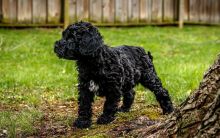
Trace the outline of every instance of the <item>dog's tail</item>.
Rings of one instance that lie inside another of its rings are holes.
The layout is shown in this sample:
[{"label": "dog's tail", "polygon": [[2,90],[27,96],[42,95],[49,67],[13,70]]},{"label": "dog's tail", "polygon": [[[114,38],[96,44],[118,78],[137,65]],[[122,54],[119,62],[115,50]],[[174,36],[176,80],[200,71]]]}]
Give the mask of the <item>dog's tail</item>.
[{"label": "dog's tail", "polygon": [[149,51],[147,52],[149,53],[147,53],[150,59],[153,61],[153,57]]}]

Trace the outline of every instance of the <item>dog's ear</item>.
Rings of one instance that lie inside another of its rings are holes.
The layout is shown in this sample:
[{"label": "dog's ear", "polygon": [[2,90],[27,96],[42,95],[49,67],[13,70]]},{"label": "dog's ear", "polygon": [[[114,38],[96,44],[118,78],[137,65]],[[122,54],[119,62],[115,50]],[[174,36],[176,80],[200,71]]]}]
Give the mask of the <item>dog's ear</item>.
[{"label": "dog's ear", "polygon": [[81,45],[80,43],[79,50],[82,55],[91,55],[95,54],[95,53],[100,46],[101,48],[103,41],[102,43],[102,38],[98,31],[96,30],[95,30],[91,32],[89,31],[85,32],[82,36]]}]

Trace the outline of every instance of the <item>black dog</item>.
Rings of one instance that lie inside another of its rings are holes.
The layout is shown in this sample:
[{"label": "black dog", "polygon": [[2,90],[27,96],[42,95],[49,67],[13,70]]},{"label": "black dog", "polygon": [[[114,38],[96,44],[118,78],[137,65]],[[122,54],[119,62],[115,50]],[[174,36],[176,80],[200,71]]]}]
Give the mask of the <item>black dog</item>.
[{"label": "black dog", "polygon": [[[58,57],[71,60],[76,60],[78,68],[79,74],[78,78],[79,82],[78,90],[79,89],[78,105],[79,103],[78,117],[74,123],[74,126],[81,128],[85,128],[91,125],[92,108],[91,108],[95,93],[97,96],[105,96],[106,100],[104,106],[103,114],[98,118],[97,123],[100,124],[107,124],[115,119],[115,114],[117,111],[128,112],[133,102],[135,93],[133,89],[138,83],[142,84],[145,87],[153,91],[164,113],[170,113],[174,110],[167,90],[163,88],[162,84],[155,71],[150,52],[146,54],[143,48],[131,46],[121,46],[112,48],[104,44],[102,37],[99,32],[98,29],[91,24],[86,22],[78,22],[68,27],[62,34],[62,39],[56,42],[54,50]],[[118,104],[122,95],[123,97],[123,104],[118,110]]]}]

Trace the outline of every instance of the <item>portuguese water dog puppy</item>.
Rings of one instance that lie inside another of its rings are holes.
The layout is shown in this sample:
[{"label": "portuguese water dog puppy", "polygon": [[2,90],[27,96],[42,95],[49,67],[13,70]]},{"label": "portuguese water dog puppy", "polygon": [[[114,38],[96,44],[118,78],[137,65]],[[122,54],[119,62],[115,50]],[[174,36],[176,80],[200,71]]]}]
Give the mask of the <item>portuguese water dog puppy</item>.
[{"label": "portuguese water dog puppy", "polygon": [[[129,111],[134,100],[135,93],[134,88],[139,83],[153,92],[162,109],[164,114],[173,112],[173,107],[168,92],[163,86],[159,78],[156,73],[153,63],[153,59],[150,52],[146,53],[143,48],[139,47],[122,45],[118,47],[110,47],[104,44],[102,37],[96,27],[89,23],[81,21],[68,26],[66,30],[63,31],[61,40],[55,42],[54,50],[58,57],[70,60],[75,60],[77,64],[79,74],[78,77],[79,83],[78,88],[79,92],[78,103],[79,107],[78,112],[78,116],[73,125],[79,128],[85,128],[90,127],[92,114],[92,104],[94,100],[94,96],[97,95],[106,98],[102,115],[98,118],[97,123],[100,124],[106,124],[111,122],[115,119],[115,115],[117,111],[125,112]],[[122,95],[123,97],[123,105],[118,109],[118,104]]]}]

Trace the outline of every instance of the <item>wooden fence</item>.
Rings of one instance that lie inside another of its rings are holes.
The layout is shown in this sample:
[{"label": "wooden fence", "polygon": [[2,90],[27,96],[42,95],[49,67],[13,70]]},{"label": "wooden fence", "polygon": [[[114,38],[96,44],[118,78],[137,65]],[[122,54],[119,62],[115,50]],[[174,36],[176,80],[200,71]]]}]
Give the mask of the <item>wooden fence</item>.
[{"label": "wooden fence", "polygon": [[[155,24],[176,24],[179,19],[183,19],[183,23],[199,23],[216,24],[220,24],[220,0],[0,0],[0,26],[63,26],[65,22],[72,23],[76,21],[83,20],[89,21],[97,24],[98,25],[132,25]],[[65,4],[68,8],[68,10],[65,10]]]}]

